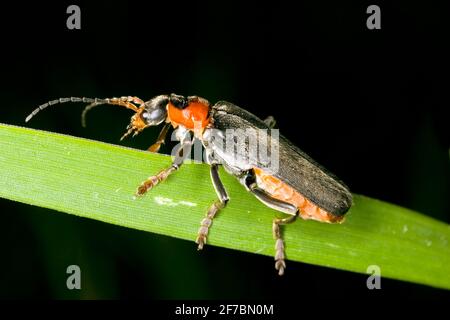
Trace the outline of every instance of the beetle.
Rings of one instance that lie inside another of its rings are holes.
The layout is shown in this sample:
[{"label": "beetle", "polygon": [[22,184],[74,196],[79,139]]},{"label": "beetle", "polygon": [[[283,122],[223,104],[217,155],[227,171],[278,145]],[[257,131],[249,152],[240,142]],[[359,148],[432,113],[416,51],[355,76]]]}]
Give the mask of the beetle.
[{"label": "beetle", "polygon": [[[147,149],[152,152],[158,152],[170,128],[174,127],[176,139],[180,142],[180,146],[173,159],[171,166],[144,180],[137,189],[136,196],[142,196],[151,189],[168,178],[173,173],[179,169],[189,154],[195,139],[199,139],[206,151],[206,161],[210,166],[210,177],[218,198],[211,204],[200,224],[195,242],[201,251],[206,243],[210,227],[216,214],[228,204],[229,197],[219,175],[219,166],[223,166],[226,171],[235,176],[246,189],[267,206],[289,215],[284,218],[274,218],[272,222],[272,231],[275,242],[275,267],[279,275],[283,275],[286,267],[285,258],[285,246],[281,233],[280,226],[292,223],[299,217],[329,223],[341,223],[352,204],[352,194],[344,183],[281,135],[276,136],[258,135],[258,130],[273,130],[275,122],[271,117],[264,120],[233,104],[222,100],[212,106],[206,99],[196,96],[185,97],[174,93],[167,95],[158,95],[147,101],[132,96],[104,99],[79,97],[61,98],[47,102],[34,110],[25,120],[27,122],[40,111],[54,104],[70,102],[82,102],[88,104],[82,114],[82,123],[84,127],[87,112],[94,107],[104,104],[116,105],[130,109],[135,112],[121,140],[131,134],[136,135],[146,128],[164,124],[156,142]],[[271,166],[252,147],[255,143],[264,148],[275,147],[277,157],[279,164],[275,169]],[[241,139],[242,130],[248,133],[250,139]],[[234,150],[234,155],[230,157],[230,149]],[[228,148],[234,142],[233,148]]]}]

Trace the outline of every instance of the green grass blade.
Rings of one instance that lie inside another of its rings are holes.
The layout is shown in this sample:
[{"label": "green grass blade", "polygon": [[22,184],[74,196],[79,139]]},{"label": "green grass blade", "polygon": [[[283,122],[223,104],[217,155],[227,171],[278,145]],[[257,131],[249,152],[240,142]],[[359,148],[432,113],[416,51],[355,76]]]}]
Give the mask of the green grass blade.
[{"label": "green grass blade", "polygon": [[[188,164],[144,197],[134,200],[133,195],[138,184],[145,178],[170,164],[170,157],[84,139],[8,125],[0,125],[0,196],[4,198],[118,225],[193,241],[206,210],[216,196],[209,179],[209,170],[205,164]],[[381,269],[381,276],[450,289],[450,251],[448,241],[450,237],[449,225],[404,208],[355,194],[354,205],[348,214],[346,222],[341,225],[332,225],[309,221],[300,221],[284,228],[288,259],[362,273],[366,272],[368,265],[378,265]],[[264,206],[250,194],[233,177],[222,172],[223,181],[231,197],[229,204],[216,218],[210,233],[209,244],[224,247],[271,256],[274,252],[274,243],[271,232],[271,222],[277,212]]]}]

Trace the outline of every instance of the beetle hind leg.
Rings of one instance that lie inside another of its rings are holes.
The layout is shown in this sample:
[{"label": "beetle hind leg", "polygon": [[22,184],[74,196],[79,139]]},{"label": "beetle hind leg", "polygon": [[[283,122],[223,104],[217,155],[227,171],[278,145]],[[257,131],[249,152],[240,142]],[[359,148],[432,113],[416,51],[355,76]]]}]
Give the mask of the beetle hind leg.
[{"label": "beetle hind leg", "polygon": [[286,218],[282,219],[276,218],[273,221],[272,229],[273,231],[273,236],[276,241],[275,244],[275,268],[280,276],[284,274],[284,271],[286,267],[285,258],[285,247],[283,238],[282,238],[280,225],[288,224],[293,222],[297,219],[299,212],[297,211],[296,215]]},{"label": "beetle hind leg", "polygon": [[283,225],[291,223],[295,221],[299,215],[299,209],[294,205],[273,197],[256,184],[254,173],[249,171],[241,177],[240,182],[259,200],[267,206],[281,212],[291,215],[292,216],[283,219],[279,218],[274,218],[272,225],[273,236],[275,240],[275,253],[274,257],[275,261],[275,268],[280,276],[283,275],[286,267],[285,258],[285,244],[281,232],[280,225]]},{"label": "beetle hind leg", "polygon": [[226,191],[220,179],[218,172],[218,164],[211,164],[210,170],[211,180],[217,194],[218,198],[209,208],[205,217],[201,222],[197,237],[195,241],[198,245],[198,250],[202,250],[206,242],[209,231],[210,226],[211,227],[213,219],[219,210],[223,209],[226,205],[229,199]]}]

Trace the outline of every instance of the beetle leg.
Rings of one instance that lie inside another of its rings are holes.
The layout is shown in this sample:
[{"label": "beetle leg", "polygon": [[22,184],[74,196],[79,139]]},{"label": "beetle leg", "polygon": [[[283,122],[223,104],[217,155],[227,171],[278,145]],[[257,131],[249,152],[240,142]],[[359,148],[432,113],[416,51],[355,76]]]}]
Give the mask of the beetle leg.
[{"label": "beetle leg", "polygon": [[284,219],[274,218],[272,226],[273,236],[275,240],[275,268],[280,276],[284,274],[284,271],[286,267],[285,258],[284,241],[281,234],[280,225],[283,225],[291,223],[295,221],[299,215],[299,210],[293,205],[274,198],[272,197],[263,190],[256,186],[256,182],[250,186],[250,191],[262,202],[268,206],[276,210],[293,215]]},{"label": "beetle leg", "polygon": [[148,191],[154,187],[161,182],[167,179],[170,174],[179,169],[179,168],[183,163],[185,159],[189,156],[192,145],[192,140],[190,139],[188,140],[186,139],[182,141],[180,148],[177,151],[175,158],[170,167],[165,169],[161,171],[157,174],[148,178],[138,187],[136,192],[136,196],[142,196]]},{"label": "beetle leg", "polygon": [[285,253],[284,242],[281,234],[280,225],[288,224],[294,222],[297,218],[299,214],[299,210],[297,210],[295,215],[283,219],[277,218],[274,219],[272,224],[273,236],[276,241],[275,244],[275,268],[280,276],[284,274],[284,271],[286,267],[285,258]]},{"label": "beetle leg", "polygon": [[220,179],[218,171],[218,164],[213,163],[210,167],[210,172],[212,183],[214,187],[217,194],[218,198],[209,208],[205,217],[201,222],[201,225],[198,231],[198,234],[195,242],[198,244],[198,250],[202,250],[206,242],[208,233],[212,223],[213,219],[219,210],[225,207],[229,199],[228,195]]},{"label": "beetle leg", "polygon": [[241,177],[240,181],[248,190],[254,194],[256,198],[262,202],[267,206],[276,210],[292,215],[292,216],[285,218],[274,218],[272,226],[273,236],[275,240],[275,268],[280,276],[283,275],[286,267],[285,258],[285,248],[284,241],[282,237],[280,225],[283,225],[291,223],[295,221],[299,215],[299,211],[297,207],[291,204],[272,197],[267,192],[260,188],[254,180],[254,177],[251,172],[249,172]]},{"label": "beetle leg", "polygon": [[161,146],[165,141],[166,136],[171,126],[171,124],[170,123],[166,123],[163,127],[155,143],[148,148],[148,151],[157,153],[159,150]]}]

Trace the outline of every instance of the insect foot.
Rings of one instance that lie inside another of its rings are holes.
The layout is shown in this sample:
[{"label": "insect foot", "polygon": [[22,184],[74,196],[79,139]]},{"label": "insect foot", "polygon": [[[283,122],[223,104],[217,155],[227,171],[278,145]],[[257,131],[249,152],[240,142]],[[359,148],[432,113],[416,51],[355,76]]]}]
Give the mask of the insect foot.
[{"label": "insect foot", "polygon": [[137,189],[136,193],[136,196],[142,196],[151,189],[157,185],[161,182],[167,179],[170,174],[177,170],[177,167],[173,166],[170,167],[159,172],[157,175],[151,176],[148,178],[143,182],[141,184]]},{"label": "insect foot", "polygon": [[224,208],[225,204],[225,202],[220,202],[222,201],[218,200],[212,204],[208,210],[205,218],[201,221],[200,226],[197,237],[195,241],[198,245],[198,250],[202,250],[204,246],[206,243],[208,233],[210,228],[212,224],[212,221],[215,216],[220,209]]},{"label": "insect foot", "polygon": [[284,271],[286,267],[285,258],[284,247],[284,243],[281,237],[280,227],[281,219],[274,219],[273,224],[273,236],[275,240],[276,238],[275,247],[275,257],[274,255],[275,263],[275,268],[280,276],[284,274]]},{"label": "insect foot", "polygon": [[280,276],[283,275],[286,267],[285,258],[285,249],[284,242],[282,238],[280,225],[284,225],[292,223],[296,220],[299,214],[298,209],[294,216],[289,217],[283,219],[275,218],[272,225],[273,237],[276,240],[275,245],[275,257],[274,255],[275,263],[275,268]]},{"label": "insect foot", "polygon": [[275,248],[276,252],[275,253],[275,269],[278,270],[278,273],[280,276],[284,274],[284,271],[286,267],[285,260],[284,247],[284,243],[282,239],[277,239],[276,241]]}]

